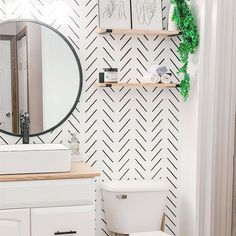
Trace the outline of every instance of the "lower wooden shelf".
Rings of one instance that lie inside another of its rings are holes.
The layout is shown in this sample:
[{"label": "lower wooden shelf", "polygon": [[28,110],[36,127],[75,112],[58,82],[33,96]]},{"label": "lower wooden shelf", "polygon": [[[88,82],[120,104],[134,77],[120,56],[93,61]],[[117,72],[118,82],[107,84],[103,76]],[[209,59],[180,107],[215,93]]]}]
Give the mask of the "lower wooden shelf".
[{"label": "lower wooden shelf", "polygon": [[103,88],[110,87],[114,88],[119,87],[147,87],[151,87],[166,88],[175,88],[180,86],[180,84],[174,83],[165,84],[163,83],[96,83],[96,87],[102,87],[100,88],[105,87]]}]

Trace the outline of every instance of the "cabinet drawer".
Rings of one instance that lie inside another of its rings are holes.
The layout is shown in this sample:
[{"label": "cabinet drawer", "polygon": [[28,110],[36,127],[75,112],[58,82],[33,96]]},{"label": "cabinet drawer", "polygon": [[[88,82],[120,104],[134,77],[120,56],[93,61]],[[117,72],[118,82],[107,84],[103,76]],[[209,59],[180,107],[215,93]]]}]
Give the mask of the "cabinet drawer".
[{"label": "cabinet drawer", "polygon": [[19,210],[0,210],[0,235],[3,236],[30,236],[30,213],[28,209],[21,209]]},{"label": "cabinet drawer", "polygon": [[94,179],[71,179],[67,180],[53,180],[35,181],[13,182],[6,182],[0,184],[0,209],[28,208],[37,207],[63,206],[74,205],[87,205],[94,204],[95,198],[95,194]]},{"label": "cabinet drawer", "polygon": [[95,211],[94,206],[75,206],[73,207],[65,207],[45,208],[31,209],[31,224],[32,236],[54,236],[58,235],[69,236],[95,236]]}]

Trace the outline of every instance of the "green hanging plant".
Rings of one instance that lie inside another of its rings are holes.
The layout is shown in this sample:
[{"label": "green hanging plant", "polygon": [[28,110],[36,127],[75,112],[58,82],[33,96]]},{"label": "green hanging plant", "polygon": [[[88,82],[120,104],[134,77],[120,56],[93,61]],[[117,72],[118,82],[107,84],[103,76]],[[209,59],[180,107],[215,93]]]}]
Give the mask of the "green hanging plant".
[{"label": "green hanging plant", "polygon": [[171,0],[171,4],[175,5],[173,14],[172,19],[175,22],[181,33],[181,42],[178,48],[178,52],[182,63],[182,67],[179,69],[178,74],[182,73],[184,75],[184,79],[181,81],[180,88],[180,92],[184,100],[185,101],[186,101],[189,95],[190,85],[190,76],[188,72],[189,55],[194,54],[199,44],[199,35],[197,27],[191,11],[189,6],[186,0]]}]

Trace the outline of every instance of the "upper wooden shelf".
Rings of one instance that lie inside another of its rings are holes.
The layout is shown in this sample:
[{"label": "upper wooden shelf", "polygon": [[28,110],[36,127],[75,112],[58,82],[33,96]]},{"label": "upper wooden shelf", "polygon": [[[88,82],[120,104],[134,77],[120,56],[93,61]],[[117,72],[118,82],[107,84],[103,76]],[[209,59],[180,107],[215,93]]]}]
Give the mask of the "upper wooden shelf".
[{"label": "upper wooden shelf", "polygon": [[175,88],[180,86],[180,84],[172,83],[168,84],[160,83],[108,83],[104,82],[106,83],[97,83],[96,86],[99,87],[135,87],[133,88],[138,87],[150,87],[167,88]]},{"label": "upper wooden shelf", "polygon": [[123,29],[105,29],[97,28],[96,31],[97,33],[102,34],[109,34],[107,33],[117,34],[124,35],[122,34],[133,35],[147,35],[158,36],[156,35],[165,36],[176,36],[180,34],[180,32],[179,31],[175,31],[159,30],[145,30]]}]

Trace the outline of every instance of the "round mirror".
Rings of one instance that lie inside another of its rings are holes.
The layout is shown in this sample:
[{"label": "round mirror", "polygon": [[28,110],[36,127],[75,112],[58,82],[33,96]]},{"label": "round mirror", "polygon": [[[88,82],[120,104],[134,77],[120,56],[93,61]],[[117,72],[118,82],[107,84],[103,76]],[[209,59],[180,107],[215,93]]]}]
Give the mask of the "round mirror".
[{"label": "round mirror", "polygon": [[0,24],[0,132],[2,132],[16,136],[20,136],[21,130],[21,120],[25,115],[29,116],[29,128],[30,136],[37,136],[51,131],[63,123],[71,114],[75,108],[79,100],[82,89],[82,71],[79,59],[74,49],[70,43],[61,33],[49,26],[43,23],[28,20],[4,22]]}]

